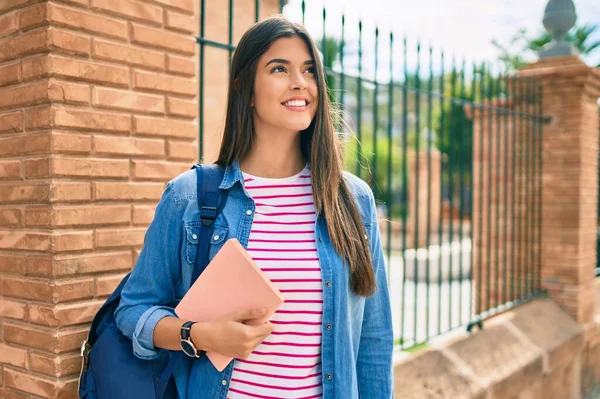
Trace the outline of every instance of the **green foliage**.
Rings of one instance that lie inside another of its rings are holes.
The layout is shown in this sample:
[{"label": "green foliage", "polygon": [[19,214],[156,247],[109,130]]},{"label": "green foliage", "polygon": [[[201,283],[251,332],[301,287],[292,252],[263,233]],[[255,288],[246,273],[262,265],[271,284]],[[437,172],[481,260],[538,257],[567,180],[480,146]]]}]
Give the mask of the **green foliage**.
[{"label": "green foliage", "polygon": [[[492,44],[497,48],[500,54],[498,58],[504,65],[508,71],[514,71],[526,65],[531,62],[543,47],[552,41],[552,37],[546,32],[540,32],[534,36],[529,36],[526,29],[519,29],[513,37],[505,44],[501,43],[497,40],[492,40]],[[573,45],[582,55],[586,56],[592,54],[600,48],[600,40],[593,41],[592,35],[598,27],[598,25],[584,24],[586,25],[576,26],[567,33],[565,40]]]}]

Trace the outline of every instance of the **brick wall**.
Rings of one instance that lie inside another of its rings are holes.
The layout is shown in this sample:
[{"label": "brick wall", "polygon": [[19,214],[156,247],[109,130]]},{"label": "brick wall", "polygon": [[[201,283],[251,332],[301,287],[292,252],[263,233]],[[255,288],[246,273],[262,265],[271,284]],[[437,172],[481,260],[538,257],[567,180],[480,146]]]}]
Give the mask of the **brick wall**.
[{"label": "brick wall", "polygon": [[[197,45],[193,37],[199,30],[199,0],[66,0],[56,1],[4,0],[0,2],[0,398],[55,397],[75,397],[76,379],[80,363],[78,351],[94,314],[125,273],[134,265],[155,208],[167,180],[188,169],[197,159],[198,112]],[[219,56],[207,51],[205,127],[209,132],[206,150],[215,154],[220,133],[217,118],[223,115],[227,80],[227,52],[219,50]],[[227,41],[228,1],[208,1],[207,32],[212,40]],[[235,8],[235,41],[254,20],[254,1]],[[279,2],[268,0],[261,7],[261,16],[274,13]]]}]

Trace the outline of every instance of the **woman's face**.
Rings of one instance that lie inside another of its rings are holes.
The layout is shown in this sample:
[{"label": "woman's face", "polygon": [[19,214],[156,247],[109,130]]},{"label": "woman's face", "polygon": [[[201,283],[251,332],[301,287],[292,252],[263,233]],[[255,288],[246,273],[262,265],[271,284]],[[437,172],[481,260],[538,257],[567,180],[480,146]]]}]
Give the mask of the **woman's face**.
[{"label": "woman's face", "polygon": [[257,66],[251,103],[253,107],[254,127],[259,132],[266,129],[297,132],[308,128],[314,117],[318,106],[318,90],[313,59],[306,44],[302,38],[296,36],[291,38],[280,38],[273,42],[270,47],[259,59]]}]

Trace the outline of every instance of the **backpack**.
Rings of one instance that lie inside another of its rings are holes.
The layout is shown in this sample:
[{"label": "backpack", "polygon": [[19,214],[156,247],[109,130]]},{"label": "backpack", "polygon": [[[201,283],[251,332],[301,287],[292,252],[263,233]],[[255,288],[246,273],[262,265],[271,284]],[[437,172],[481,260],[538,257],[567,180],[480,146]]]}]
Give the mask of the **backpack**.
[{"label": "backpack", "polygon": [[[172,375],[177,363],[189,359],[179,352],[165,351],[155,360],[142,360],[134,355],[132,341],[122,333],[116,324],[114,313],[120,302],[122,290],[131,275],[127,274],[96,314],[93,320],[87,339],[83,343],[81,349],[82,363],[78,391],[79,397],[87,399],[128,399],[134,397],[156,399],[177,398],[174,380]],[[197,176],[197,197],[200,210],[201,225],[192,278],[192,284],[208,265],[208,249],[214,221],[224,206],[228,192],[218,189],[224,174],[223,169],[216,165],[198,165],[193,166]]]}]

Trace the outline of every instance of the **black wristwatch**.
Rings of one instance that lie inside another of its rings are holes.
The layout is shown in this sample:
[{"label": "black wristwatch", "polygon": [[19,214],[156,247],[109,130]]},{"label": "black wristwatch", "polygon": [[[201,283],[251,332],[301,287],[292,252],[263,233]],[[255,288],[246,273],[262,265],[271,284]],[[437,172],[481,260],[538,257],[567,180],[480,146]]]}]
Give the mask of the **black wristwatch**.
[{"label": "black wristwatch", "polygon": [[195,346],[192,341],[190,335],[192,325],[196,322],[188,321],[182,325],[180,332],[180,344],[183,351],[187,356],[194,358],[200,358],[203,351],[199,351]]}]

